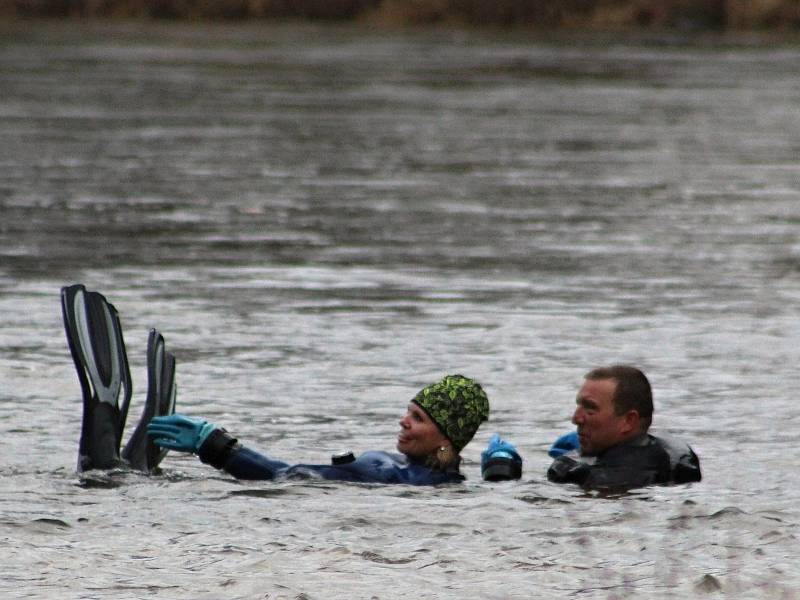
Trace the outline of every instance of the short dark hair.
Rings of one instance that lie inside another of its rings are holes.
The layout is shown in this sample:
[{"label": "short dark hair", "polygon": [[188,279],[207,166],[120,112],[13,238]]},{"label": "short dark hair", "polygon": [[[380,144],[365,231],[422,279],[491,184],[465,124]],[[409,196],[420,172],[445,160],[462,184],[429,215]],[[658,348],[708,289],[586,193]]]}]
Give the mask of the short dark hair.
[{"label": "short dark hair", "polygon": [[596,368],[585,375],[585,379],[592,380],[598,380],[613,379],[616,383],[616,387],[614,399],[614,410],[616,415],[620,416],[631,410],[636,410],[639,415],[643,431],[647,431],[651,424],[654,411],[651,386],[647,378],[642,371],[635,367],[626,365],[612,365],[612,366]]}]

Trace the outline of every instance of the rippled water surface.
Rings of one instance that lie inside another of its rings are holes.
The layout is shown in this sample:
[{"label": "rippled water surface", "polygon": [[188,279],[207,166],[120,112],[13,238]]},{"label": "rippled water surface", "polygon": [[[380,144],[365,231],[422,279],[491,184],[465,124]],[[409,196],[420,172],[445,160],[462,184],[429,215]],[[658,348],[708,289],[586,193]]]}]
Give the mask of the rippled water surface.
[{"label": "rippled water surface", "polygon": [[[442,32],[394,33],[334,27],[49,25],[27,23],[1,30],[0,68],[0,530],[6,550],[0,571],[3,598],[555,598],[692,597],[795,598],[800,594],[797,375],[800,287],[800,48],[784,43],[713,39],[542,38],[531,35]],[[145,388],[144,351],[149,327],[161,328],[178,360],[179,410],[223,424],[247,444],[284,459],[324,462],[338,450],[391,449],[405,405],[419,387],[451,371],[479,378],[491,396],[493,416],[464,451],[466,484],[435,489],[308,482],[237,482],[190,457],[170,454],[159,477],[114,472],[80,479],[75,472],[81,401],[61,322],[59,288],[75,281],[106,293],[122,314],[135,385],[129,432],[141,411]],[[622,361],[638,364],[650,374],[656,397],[655,430],[685,437],[703,459],[703,482],[603,498],[546,482],[547,445],[566,429],[582,374],[592,366]],[[516,442],[526,461],[520,482],[491,484],[480,481],[479,453],[495,430]]]}]

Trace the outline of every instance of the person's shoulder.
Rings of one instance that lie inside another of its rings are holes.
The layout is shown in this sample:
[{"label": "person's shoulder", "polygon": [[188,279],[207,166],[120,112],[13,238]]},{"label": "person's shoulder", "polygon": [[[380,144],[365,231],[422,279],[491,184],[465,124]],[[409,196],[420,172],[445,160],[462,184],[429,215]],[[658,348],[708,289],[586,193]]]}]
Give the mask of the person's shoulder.
[{"label": "person's shoulder", "polygon": [[676,458],[685,455],[694,454],[694,452],[687,442],[674,436],[666,435],[658,435],[648,434],[648,436],[652,441],[654,443],[665,450],[671,457]]},{"label": "person's shoulder", "polygon": [[685,483],[701,481],[702,476],[699,457],[689,445],[687,442],[676,437],[659,435],[659,436],[650,435],[656,444],[666,452],[669,457],[670,465],[671,481],[675,483]]}]

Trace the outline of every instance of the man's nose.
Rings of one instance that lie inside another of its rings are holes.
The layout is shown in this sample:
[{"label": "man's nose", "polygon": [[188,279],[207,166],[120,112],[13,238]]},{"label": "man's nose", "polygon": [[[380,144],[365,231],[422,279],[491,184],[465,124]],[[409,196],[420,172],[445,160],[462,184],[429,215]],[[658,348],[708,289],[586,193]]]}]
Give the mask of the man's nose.
[{"label": "man's nose", "polygon": [[584,414],[580,407],[577,407],[574,412],[574,413],[572,417],[572,423],[576,425],[580,425],[583,422],[584,418]]}]

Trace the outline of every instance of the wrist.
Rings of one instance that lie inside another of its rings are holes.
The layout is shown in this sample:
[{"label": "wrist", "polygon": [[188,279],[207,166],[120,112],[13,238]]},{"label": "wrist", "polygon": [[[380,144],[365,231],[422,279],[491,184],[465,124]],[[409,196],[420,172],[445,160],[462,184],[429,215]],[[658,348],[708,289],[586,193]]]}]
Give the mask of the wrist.
[{"label": "wrist", "polygon": [[194,450],[197,454],[211,433],[215,430],[219,428],[213,424],[208,422],[204,422],[200,428],[197,433],[195,440],[195,446]]},{"label": "wrist", "polygon": [[207,432],[203,441],[199,444],[198,453],[201,462],[208,464],[218,469],[223,469],[233,451],[238,444],[238,440],[227,433],[224,429],[216,428],[212,428],[211,431]]}]

